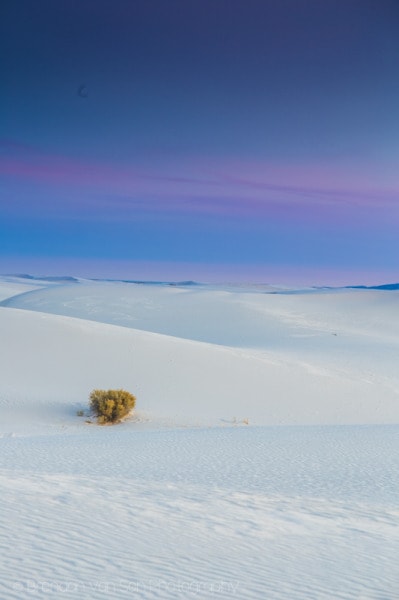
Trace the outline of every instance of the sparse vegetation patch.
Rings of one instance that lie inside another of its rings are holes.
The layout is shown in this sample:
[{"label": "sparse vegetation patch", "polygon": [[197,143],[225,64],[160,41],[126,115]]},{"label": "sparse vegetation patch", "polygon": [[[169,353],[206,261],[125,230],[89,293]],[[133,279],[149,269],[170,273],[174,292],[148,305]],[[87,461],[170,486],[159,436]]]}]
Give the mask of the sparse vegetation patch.
[{"label": "sparse vegetation patch", "polygon": [[131,412],[134,408],[136,403],[136,399],[134,395],[127,391],[122,389],[114,390],[102,390],[94,389],[90,395],[90,408],[96,417],[99,424],[106,424],[119,422]]}]

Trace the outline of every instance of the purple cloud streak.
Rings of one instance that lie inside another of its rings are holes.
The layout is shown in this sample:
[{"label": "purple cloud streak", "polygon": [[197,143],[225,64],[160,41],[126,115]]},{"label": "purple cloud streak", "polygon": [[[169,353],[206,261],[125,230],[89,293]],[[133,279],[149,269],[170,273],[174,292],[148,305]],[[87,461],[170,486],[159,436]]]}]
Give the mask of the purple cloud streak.
[{"label": "purple cloud streak", "polygon": [[[24,211],[57,211],[75,217],[90,215],[94,218],[108,217],[143,218],[147,215],[223,217],[234,218],[260,218],[307,221],[325,221],[342,222],[371,215],[391,221],[399,218],[399,181],[388,186],[381,184],[378,168],[351,169],[338,165],[326,167],[322,164],[293,164],[270,162],[237,162],[225,160],[208,161],[201,159],[188,159],[174,164],[169,160],[154,165],[125,167],[42,154],[27,147],[7,142],[8,153],[0,158],[0,174],[12,189],[29,185],[34,191],[29,198],[30,206],[24,205]],[[12,213],[13,207],[6,196],[0,205]],[[14,208],[17,214],[21,208],[16,200]]]}]

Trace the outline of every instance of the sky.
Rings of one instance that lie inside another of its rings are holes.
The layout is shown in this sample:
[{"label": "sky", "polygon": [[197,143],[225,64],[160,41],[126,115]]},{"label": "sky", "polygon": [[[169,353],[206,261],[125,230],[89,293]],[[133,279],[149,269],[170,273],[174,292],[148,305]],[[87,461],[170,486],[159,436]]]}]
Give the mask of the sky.
[{"label": "sky", "polygon": [[393,0],[84,0],[3,0],[0,12],[1,95],[0,109],[0,273],[65,274],[92,277],[172,280],[294,282],[321,284],[380,283],[399,280],[399,2]]}]

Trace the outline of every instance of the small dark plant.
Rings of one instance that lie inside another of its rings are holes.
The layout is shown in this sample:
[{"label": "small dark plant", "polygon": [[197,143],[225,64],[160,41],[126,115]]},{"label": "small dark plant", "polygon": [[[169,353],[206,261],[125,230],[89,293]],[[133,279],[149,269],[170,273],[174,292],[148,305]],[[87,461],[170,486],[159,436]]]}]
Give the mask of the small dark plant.
[{"label": "small dark plant", "polygon": [[90,407],[97,418],[98,424],[116,423],[120,421],[132,411],[135,406],[136,400],[135,396],[128,392],[122,389],[117,390],[93,390],[90,395]]}]

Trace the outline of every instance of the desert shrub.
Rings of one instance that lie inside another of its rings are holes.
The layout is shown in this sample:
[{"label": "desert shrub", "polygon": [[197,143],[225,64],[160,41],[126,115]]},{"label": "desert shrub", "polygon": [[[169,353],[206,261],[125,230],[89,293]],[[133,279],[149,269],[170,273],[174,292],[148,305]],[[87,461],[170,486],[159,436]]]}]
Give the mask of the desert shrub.
[{"label": "desert shrub", "polygon": [[90,397],[90,408],[96,416],[99,424],[114,423],[118,422],[130,413],[135,406],[136,400],[135,396],[128,392],[122,389],[116,390],[100,390],[96,389],[91,392]]}]

